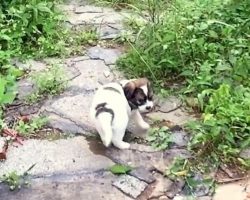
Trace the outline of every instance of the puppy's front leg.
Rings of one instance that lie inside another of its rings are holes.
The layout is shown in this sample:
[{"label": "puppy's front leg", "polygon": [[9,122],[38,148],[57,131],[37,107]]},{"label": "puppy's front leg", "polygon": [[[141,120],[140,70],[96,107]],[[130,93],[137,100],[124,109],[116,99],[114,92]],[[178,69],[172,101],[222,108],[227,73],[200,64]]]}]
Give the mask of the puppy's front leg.
[{"label": "puppy's front leg", "polygon": [[136,125],[140,128],[146,130],[150,128],[150,125],[146,122],[145,122],[140,113],[138,110],[135,110],[134,113],[134,117]]}]

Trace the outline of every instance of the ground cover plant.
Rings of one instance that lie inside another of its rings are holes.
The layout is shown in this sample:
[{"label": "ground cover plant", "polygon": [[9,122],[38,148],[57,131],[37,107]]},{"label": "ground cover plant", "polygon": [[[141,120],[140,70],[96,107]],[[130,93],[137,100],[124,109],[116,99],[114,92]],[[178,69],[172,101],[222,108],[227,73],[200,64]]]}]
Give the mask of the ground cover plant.
[{"label": "ground cover plant", "polygon": [[[249,90],[250,82],[249,78],[250,72],[250,22],[249,18],[250,14],[250,2],[246,0],[238,1],[230,0],[224,1],[218,0],[214,1],[210,0],[201,1],[201,0],[192,1],[180,0],[165,2],[160,1],[161,6],[157,6],[159,1],[151,0],[149,6],[153,12],[149,13],[148,22],[143,26],[134,30],[136,34],[135,41],[128,40],[131,47],[126,55],[117,62],[119,68],[125,71],[129,77],[146,76],[150,78],[160,88],[166,89],[171,88],[172,83],[179,83],[180,87],[178,93],[192,99],[195,105],[191,105],[203,114],[200,120],[190,123],[186,127],[189,131],[191,135],[191,139],[189,143],[189,148],[197,158],[209,158],[217,163],[224,162],[232,162],[249,166],[249,162],[245,159],[240,158],[239,154],[244,149],[250,147],[250,111]],[[165,5],[165,9],[161,8]]]},{"label": "ground cover plant", "polygon": [[56,1],[32,0],[33,1],[21,0],[11,0],[1,3],[0,10],[0,25],[1,29],[0,34],[0,97],[0,105],[1,109],[5,104],[11,103],[14,99],[16,95],[16,86],[15,88],[16,79],[22,75],[22,72],[16,68],[10,65],[10,58],[39,57],[46,55],[51,56],[61,54],[63,47],[61,36],[57,31],[60,23],[61,18],[55,7]]},{"label": "ground cover plant", "polygon": [[82,30],[78,31],[64,27],[64,17],[56,7],[60,2],[60,0],[9,0],[3,2],[0,6],[0,109],[7,104],[11,104],[16,95],[16,79],[20,77],[23,73],[18,69],[12,66],[10,60],[14,58],[20,59],[33,58],[41,58],[51,56],[57,56],[62,57],[71,54],[78,54],[83,52],[83,45],[93,44],[97,39],[96,31],[93,29]]}]

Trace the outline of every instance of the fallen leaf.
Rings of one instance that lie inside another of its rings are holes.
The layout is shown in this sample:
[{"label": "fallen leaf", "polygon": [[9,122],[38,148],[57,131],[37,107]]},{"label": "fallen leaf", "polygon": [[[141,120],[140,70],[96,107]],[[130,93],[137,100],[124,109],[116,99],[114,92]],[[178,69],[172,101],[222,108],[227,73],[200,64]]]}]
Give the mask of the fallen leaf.
[{"label": "fallen leaf", "polygon": [[6,160],[6,152],[0,152],[0,160]]},{"label": "fallen leaf", "polygon": [[132,167],[124,165],[118,164],[113,165],[112,168],[111,166],[109,170],[114,174],[125,174],[132,170]]},{"label": "fallen leaf", "polygon": [[177,176],[186,176],[188,171],[186,170],[182,170],[184,171],[175,172],[174,174]]},{"label": "fallen leaf", "polygon": [[18,117],[19,120],[25,122],[26,123],[30,121],[30,118],[26,115],[27,116],[22,116]]},{"label": "fallen leaf", "polygon": [[6,155],[8,147],[8,142],[6,141],[1,152],[0,153],[0,160],[6,160],[7,156]]}]

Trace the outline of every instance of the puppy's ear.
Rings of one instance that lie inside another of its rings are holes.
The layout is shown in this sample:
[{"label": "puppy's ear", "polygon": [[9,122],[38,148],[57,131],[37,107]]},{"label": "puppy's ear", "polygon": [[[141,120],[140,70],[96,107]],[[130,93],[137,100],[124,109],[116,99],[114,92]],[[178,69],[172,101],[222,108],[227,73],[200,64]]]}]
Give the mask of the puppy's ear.
[{"label": "puppy's ear", "polygon": [[130,82],[126,84],[123,89],[124,89],[124,93],[127,99],[131,99],[132,96],[136,87],[135,86],[134,82]]},{"label": "puppy's ear", "polygon": [[151,83],[151,82],[148,81],[147,85],[148,91],[148,96],[151,97],[153,96],[153,89]]},{"label": "puppy's ear", "polygon": [[124,92],[127,99],[130,99],[132,96],[136,88],[138,88],[144,85],[147,85],[148,81],[148,79],[146,78],[139,78],[141,79],[137,79],[133,81],[128,82],[124,87]]}]

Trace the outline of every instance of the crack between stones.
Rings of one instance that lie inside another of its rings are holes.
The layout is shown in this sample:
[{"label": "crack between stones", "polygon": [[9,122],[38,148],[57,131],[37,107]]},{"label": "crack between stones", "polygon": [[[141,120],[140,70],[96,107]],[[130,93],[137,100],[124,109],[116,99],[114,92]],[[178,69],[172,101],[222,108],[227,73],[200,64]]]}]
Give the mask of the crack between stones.
[{"label": "crack between stones", "polygon": [[79,128],[83,130],[84,131],[90,131],[91,133],[91,131],[86,129],[86,127],[83,127],[77,124],[77,122],[76,122],[71,119],[67,117],[62,114],[58,113],[54,111],[48,111],[47,109],[43,110],[48,113],[50,113],[58,116],[62,118],[63,119],[67,120],[71,122]]},{"label": "crack between stones", "polygon": [[52,174],[51,172],[51,174],[47,173],[49,174],[44,174],[30,175],[31,179],[36,179],[43,178],[45,179],[56,178],[54,179],[59,178],[57,179],[61,178],[65,177],[65,178],[78,176],[91,175],[95,175],[95,174],[97,175],[101,173],[108,172],[107,169],[98,169],[100,170],[90,171],[87,170],[85,171],[78,170],[80,171],[74,171],[67,173],[60,172]]}]

